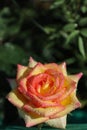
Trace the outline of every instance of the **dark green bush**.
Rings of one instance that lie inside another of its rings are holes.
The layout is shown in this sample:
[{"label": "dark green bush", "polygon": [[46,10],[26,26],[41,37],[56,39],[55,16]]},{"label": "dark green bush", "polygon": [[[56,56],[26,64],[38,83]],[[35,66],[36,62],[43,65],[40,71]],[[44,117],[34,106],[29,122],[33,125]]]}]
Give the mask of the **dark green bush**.
[{"label": "dark green bush", "polygon": [[31,56],[37,60],[37,61],[46,62],[55,62],[60,63],[64,61],[67,63],[68,69],[68,73],[74,73],[83,72],[84,75],[82,79],[80,80],[78,90],[78,95],[80,95],[81,99],[82,99],[86,100],[87,96],[87,83],[86,79],[87,75],[87,43],[87,0],[33,0],[22,0],[20,3],[20,0],[3,0],[0,4],[0,69],[6,72],[9,77],[15,77],[16,73],[16,64],[20,63],[21,64],[27,65],[29,56]]}]

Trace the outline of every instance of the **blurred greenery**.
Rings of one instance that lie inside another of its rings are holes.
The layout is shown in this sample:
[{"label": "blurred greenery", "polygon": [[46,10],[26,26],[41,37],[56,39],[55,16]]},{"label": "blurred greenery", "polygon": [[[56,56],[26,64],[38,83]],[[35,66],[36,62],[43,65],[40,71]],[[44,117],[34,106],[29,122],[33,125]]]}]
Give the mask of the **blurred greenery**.
[{"label": "blurred greenery", "polygon": [[[3,130],[1,129],[6,130],[17,130],[21,129],[22,130],[37,130],[39,128],[35,126],[30,128],[26,127],[16,126],[1,126],[0,129]],[[66,128],[66,130],[86,130],[87,128],[87,124],[68,124]],[[43,125],[42,129],[44,130],[49,129],[50,130],[54,130],[54,129],[53,127],[50,127],[46,125]],[[58,128],[58,130],[61,130],[61,128]],[[55,127],[55,130],[57,129]]]},{"label": "blurred greenery", "polygon": [[29,57],[31,56],[37,60],[37,61],[46,62],[55,62],[60,63],[64,61],[67,63],[68,71],[68,73],[76,73],[83,72],[84,75],[80,81],[78,85],[78,96],[80,96],[81,100],[87,102],[87,48],[87,0],[34,0],[0,0],[0,70],[4,70],[8,77],[13,77],[13,79],[16,75],[16,65],[19,64],[27,65]]}]

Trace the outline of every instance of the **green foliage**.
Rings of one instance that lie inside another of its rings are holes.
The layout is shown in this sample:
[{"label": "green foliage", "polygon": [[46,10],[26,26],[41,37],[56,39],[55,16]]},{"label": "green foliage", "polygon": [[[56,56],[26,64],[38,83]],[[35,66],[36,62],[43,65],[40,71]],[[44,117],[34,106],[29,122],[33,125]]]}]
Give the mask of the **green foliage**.
[{"label": "green foliage", "polygon": [[[84,75],[80,82],[79,93],[82,95],[83,99],[87,97],[84,91],[87,91],[87,82],[86,84],[87,69],[86,65],[87,65],[87,15],[87,0],[62,0],[46,1],[42,2],[39,0],[30,0],[24,1],[24,0],[20,2],[19,0],[9,0],[7,1],[3,0],[0,5],[1,6],[0,11],[0,69],[5,71],[9,76],[13,76],[15,77],[16,68],[16,64],[21,63],[25,65],[28,61],[28,57],[31,56],[37,60],[37,61],[46,62],[55,62],[59,63],[64,61],[67,62],[68,68],[68,72],[70,73],[74,73],[83,72]],[[83,94],[81,94],[81,93],[84,88]]]},{"label": "green foliage", "polygon": [[14,70],[16,66],[18,63],[22,63],[22,64],[26,63],[27,58],[25,53],[24,50],[16,45],[14,45],[10,43],[6,43],[5,45],[1,46],[0,47],[0,68],[8,74],[12,76],[15,76],[13,75],[17,72]]}]

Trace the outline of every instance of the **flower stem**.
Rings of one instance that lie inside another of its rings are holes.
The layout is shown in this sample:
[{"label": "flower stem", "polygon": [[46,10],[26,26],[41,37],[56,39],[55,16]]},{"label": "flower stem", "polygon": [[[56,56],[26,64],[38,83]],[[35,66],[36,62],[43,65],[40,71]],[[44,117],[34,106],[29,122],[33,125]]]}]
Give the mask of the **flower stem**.
[{"label": "flower stem", "polygon": [[38,124],[38,130],[41,130],[43,125],[42,123],[40,124]]}]

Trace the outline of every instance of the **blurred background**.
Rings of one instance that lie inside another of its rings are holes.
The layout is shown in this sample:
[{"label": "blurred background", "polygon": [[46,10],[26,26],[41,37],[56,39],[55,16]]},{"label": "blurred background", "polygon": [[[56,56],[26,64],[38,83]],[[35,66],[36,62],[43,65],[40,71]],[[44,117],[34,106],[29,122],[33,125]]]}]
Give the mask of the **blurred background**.
[{"label": "blurred background", "polygon": [[[78,84],[77,96],[82,103],[82,108],[73,112],[74,113],[70,115],[68,119],[69,123],[87,123],[87,115],[86,117],[87,111],[87,0],[32,0],[0,0],[0,120],[0,125],[3,121],[6,124],[10,124],[19,119],[18,114],[16,110],[5,98],[6,94],[11,90],[11,84],[10,85],[7,79],[10,81],[16,77],[16,74],[17,64],[27,65],[28,63],[29,58],[31,55],[34,59],[43,63],[53,62],[60,63],[65,61],[67,64],[68,74],[73,73],[71,74],[82,72],[83,76]],[[9,109],[11,113],[12,111],[14,115],[13,117],[9,117]],[[12,81],[11,83],[14,84]]]}]

